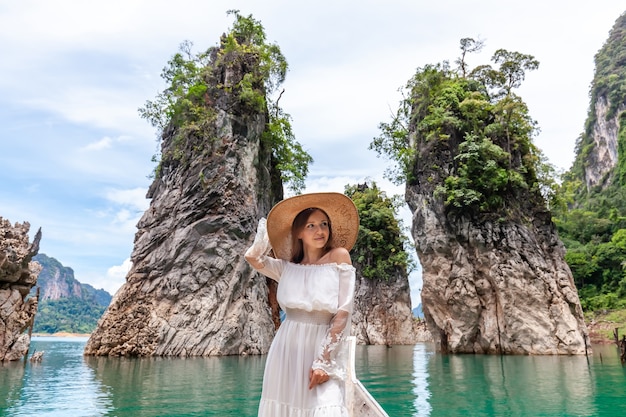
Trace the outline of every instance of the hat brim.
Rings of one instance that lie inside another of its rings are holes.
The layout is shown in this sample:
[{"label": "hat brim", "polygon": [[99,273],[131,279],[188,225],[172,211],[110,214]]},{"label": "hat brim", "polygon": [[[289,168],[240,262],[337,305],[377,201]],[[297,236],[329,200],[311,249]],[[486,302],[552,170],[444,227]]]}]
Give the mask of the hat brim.
[{"label": "hat brim", "polygon": [[327,214],[331,223],[332,235],[331,247],[343,247],[349,250],[354,246],[357,238],[359,226],[359,218],[357,209],[353,201],[345,195],[340,193],[328,192],[330,193],[312,193],[295,196],[281,201],[272,208],[267,218],[267,227],[269,240],[276,257],[282,259],[291,261],[292,255],[292,241],[291,232],[292,224],[297,214],[308,208],[319,208]]}]

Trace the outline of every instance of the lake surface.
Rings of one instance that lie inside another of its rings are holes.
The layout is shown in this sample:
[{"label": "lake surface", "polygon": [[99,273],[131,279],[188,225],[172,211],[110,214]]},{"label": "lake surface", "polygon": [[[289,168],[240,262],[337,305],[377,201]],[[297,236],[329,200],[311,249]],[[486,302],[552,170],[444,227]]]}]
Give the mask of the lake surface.
[{"label": "lake surface", "polygon": [[[436,354],[431,344],[418,344],[414,346],[357,346],[356,374],[391,417],[408,416],[626,416],[626,368],[620,363],[616,346],[594,346],[594,353],[589,357],[445,355]],[[30,350],[45,351],[43,361],[39,363],[21,362],[0,364],[0,416],[114,416],[118,417],[153,416],[255,416],[260,393],[265,356],[172,359],[156,358],[131,359],[82,357],[87,338],[35,337]]]}]

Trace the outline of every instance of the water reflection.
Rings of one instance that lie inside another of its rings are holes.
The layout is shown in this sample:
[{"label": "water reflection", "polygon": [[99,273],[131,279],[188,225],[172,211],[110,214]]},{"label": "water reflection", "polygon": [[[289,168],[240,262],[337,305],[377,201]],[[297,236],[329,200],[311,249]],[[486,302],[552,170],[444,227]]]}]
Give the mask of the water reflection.
[{"label": "water reflection", "polygon": [[458,416],[607,416],[623,415],[626,410],[626,396],[624,392],[626,381],[626,368],[620,364],[615,346],[595,346],[593,356],[498,356],[476,355],[442,355],[435,353],[433,345],[419,344],[414,346],[374,347],[361,347],[357,351],[357,372],[363,383],[378,400],[390,416],[417,416],[421,417]]},{"label": "water reflection", "polygon": [[22,362],[0,362],[0,410],[7,410],[16,406],[19,401],[19,398],[24,385],[24,378],[26,363]]},{"label": "water reflection", "polygon": [[[413,346],[357,346],[356,374],[391,417],[486,416],[618,416],[626,413],[626,369],[620,362],[615,346],[595,346],[592,357],[535,356],[439,355],[430,344],[420,344]],[[14,417],[33,416],[113,416],[120,417],[141,416],[256,416],[265,360],[265,356],[202,358],[99,358],[81,356],[87,339],[37,338],[33,344],[36,349],[45,351],[43,363],[17,362],[0,364],[0,416]]]},{"label": "water reflection", "polygon": [[413,392],[415,396],[414,405],[416,411],[415,417],[425,417],[430,416],[432,409],[430,402],[430,387],[428,381],[428,362],[434,354],[434,348],[432,345],[424,344],[419,344],[414,346],[413,353],[413,372],[412,376],[414,385]]},{"label": "water reflection", "polygon": [[595,409],[597,410],[597,415],[606,416],[622,416],[626,414],[626,367],[620,362],[618,350],[615,345],[605,345],[603,346],[594,346],[594,351],[591,360],[591,371],[593,384],[591,384]]},{"label": "water reflection", "polygon": [[425,344],[421,344],[413,346],[394,346],[389,348],[385,346],[358,346],[356,353],[356,366],[357,376],[390,416],[427,416],[429,411],[428,399],[430,395],[428,391],[426,364],[434,351],[431,345]]},{"label": "water reflection", "polygon": [[[556,416],[589,416],[608,415],[598,408],[598,396],[605,396],[611,399],[613,389],[607,385],[606,379],[598,380],[593,373],[593,363],[595,359],[582,356],[491,356],[463,355],[449,356],[435,355],[429,363],[429,381],[431,388],[431,416],[465,415],[478,416],[496,416],[505,415],[522,416],[533,415]],[[617,405],[624,408],[624,399],[622,403]],[[619,365],[614,370],[621,370]],[[624,379],[621,382],[623,388]]]},{"label": "water reflection", "polygon": [[98,385],[89,369],[82,364],[82,351],[87,338],[70,338],[66,339],[52,338],[40,338],[36,344],[38,351],[45,350],[44,359],[41,363],[20,362],[4,364],[2,371],[2,385],[0,389],[1,394],[7,393],[5,403],[1,409],[8,416],[44,416],[48,417],[65,416],[96,416],[100,415],[101,402],[98,397]]},{"label": "water reflection", "polygon": [[97,379],[108,394],[112,405],[106,415],[129,416],[183,415],[252,416],[256,415],[260,393],[265,358],[260,356],[234,357],[192,358],[117,358],[85,357],[85,362],[94,372]]}]

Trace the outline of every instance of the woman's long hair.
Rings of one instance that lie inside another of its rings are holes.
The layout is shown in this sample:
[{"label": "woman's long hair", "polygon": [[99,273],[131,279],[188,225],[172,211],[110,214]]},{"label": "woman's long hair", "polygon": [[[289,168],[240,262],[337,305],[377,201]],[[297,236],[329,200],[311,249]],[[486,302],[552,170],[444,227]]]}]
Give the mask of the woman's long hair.
[{"label": "woman's long hair", "polygon": [[299,263],[303,260],[304,254],[303,241],[297,237],[305,227],[310,216],[313,212],[318,211],[324,214],[328,220],[329,234],[327,242],[324,248],[324,255],[332,248],[331,244],[332,240],[332,227],[330,218],[325,211],[319,208],[314,207],[302,210],[294,219],[291,230],[292,242],[292,256],[291,261],[294,263]]}]

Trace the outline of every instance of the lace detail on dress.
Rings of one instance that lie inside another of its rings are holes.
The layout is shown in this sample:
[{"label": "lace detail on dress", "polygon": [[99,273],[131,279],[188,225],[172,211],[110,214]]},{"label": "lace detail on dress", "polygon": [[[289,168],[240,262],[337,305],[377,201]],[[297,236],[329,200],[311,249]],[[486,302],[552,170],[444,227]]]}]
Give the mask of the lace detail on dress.
[{"label": "lace detail on dress", "polygon": [[339,288],[337,304],[339,308],[330,323],[328,330],[320,348],[319,353],[312,366],[313,369],[321,369],[326,372],[329,376],[344,380],[346,376],[347,346],[344,342],[349,334],[351,325],[351,315],[353,307],[355,280],[355,269],[351,265],[341,264],[339,271]]},{"label": "lace detail on dress", "polygon": [[320,353],[313,363],[312,369],[320,369],[326,372],[329,376],[343,380],[346,378],[346,351],[344,342],[349,333],[350,313],[344,310],[340,310],[334,315],[329,328],[321,346]]}]

